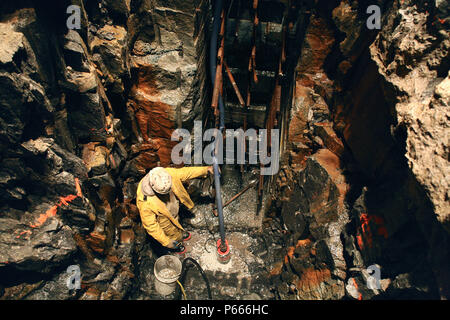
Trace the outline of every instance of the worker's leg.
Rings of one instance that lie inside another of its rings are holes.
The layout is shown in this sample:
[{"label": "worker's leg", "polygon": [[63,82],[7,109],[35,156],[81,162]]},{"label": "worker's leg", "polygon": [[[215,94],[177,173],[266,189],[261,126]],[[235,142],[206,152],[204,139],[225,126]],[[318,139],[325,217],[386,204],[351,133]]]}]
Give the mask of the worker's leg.
[{"label": "worker's leg", "polygon": [[169,254],[170,252],[170,250],[166,247],[162,246],[158,241],[151,236],[147,234],[148,238],[149,238],[149,242],[153,252],[155,253],[157,257],[158,257]]},{"label": "worker's leg", "polygon": [[161,227],[164,231],[167,236],[171,239],[179,242],[183,240],[183,234],[182,230],[178,229],[168,218],[164,217],[160,217],[158,220]]}]

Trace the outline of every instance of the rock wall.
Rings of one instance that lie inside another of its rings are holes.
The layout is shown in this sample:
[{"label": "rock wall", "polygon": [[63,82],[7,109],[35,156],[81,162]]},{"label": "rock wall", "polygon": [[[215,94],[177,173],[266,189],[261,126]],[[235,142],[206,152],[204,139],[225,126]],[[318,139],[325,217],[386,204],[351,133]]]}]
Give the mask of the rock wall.
[{"label": "rock wall", "polygon": [[[202,117],[202,109],[209,91],[206,85],[206,36],[209,7],[206,1],[146,1],[114,0],[94,1],[66,0],[55,4],[45,1],[20,1],[0,5],[0,106],[0,170],[2,194],[0,198],[1,216],[0,295],[4,299],[120,299],[128,297],[134,285],[136,260],[147,240],[134,201],[137,183],[153,166],[170,164],[171,131],[178,126],[188,126],[197,118]],[[68,291],[62,277],[67,277],[66,268],[71,265],[79,265],[83,273],[82,290]],[[68,30],[66,26],[67,8],[71,3],[81,7],[81,30]]]}]

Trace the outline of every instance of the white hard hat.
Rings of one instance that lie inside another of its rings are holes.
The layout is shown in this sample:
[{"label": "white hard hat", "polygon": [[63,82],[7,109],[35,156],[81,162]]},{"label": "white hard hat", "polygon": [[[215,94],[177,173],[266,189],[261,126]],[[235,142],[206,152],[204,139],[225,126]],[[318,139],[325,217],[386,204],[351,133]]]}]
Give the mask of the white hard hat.
[{"label": "white hard hat", "polygon": [[163,167],[157,167],[153,169],[144,177],[142,185],[142,190],[145,195],[150,196],[154,195],[154,192],[161,194],[166,194],[170,192],[172,184],[172,180],[171,176]]}]

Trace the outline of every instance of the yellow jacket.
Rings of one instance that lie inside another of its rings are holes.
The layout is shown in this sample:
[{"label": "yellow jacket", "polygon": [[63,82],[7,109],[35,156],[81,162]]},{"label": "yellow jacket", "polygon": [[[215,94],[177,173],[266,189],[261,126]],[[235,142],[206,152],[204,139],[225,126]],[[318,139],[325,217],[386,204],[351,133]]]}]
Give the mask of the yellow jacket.
[{"label": "yellow jacket", "polygon": [[[179,237],[184,229],[178,221],[178,219],[173,218],[163,202],[156,196],[147,196],[145,202],[141,187],[142,179],[137,187],[137,204],[143,225],[149,235],[159,242],[164,246],[168,246],[172,241]],[[205,177],[208,173],[208,166],[203,167],[166,168],[165,168],[172,178],[172,190],[181,203],[185,205],[189,209],[193,208],[194,204],[182,183],[190,179],[201,177]]]}]

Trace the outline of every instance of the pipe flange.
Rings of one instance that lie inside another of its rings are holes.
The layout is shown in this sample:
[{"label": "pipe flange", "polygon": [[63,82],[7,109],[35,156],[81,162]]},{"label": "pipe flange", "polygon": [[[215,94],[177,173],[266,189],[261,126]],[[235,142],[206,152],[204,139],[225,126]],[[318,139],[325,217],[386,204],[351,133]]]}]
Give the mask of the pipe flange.
[{"label": "pipe flange", "polygon": [[217,244],[217,253],[218,261],[221,263],[226,264],[230,261],[231,257],[231,251],[227,240],[225,240],[225,244],[226,250],[224,251],[223,252],[221,248],[222,246],[221,239],[218,239]]}]

